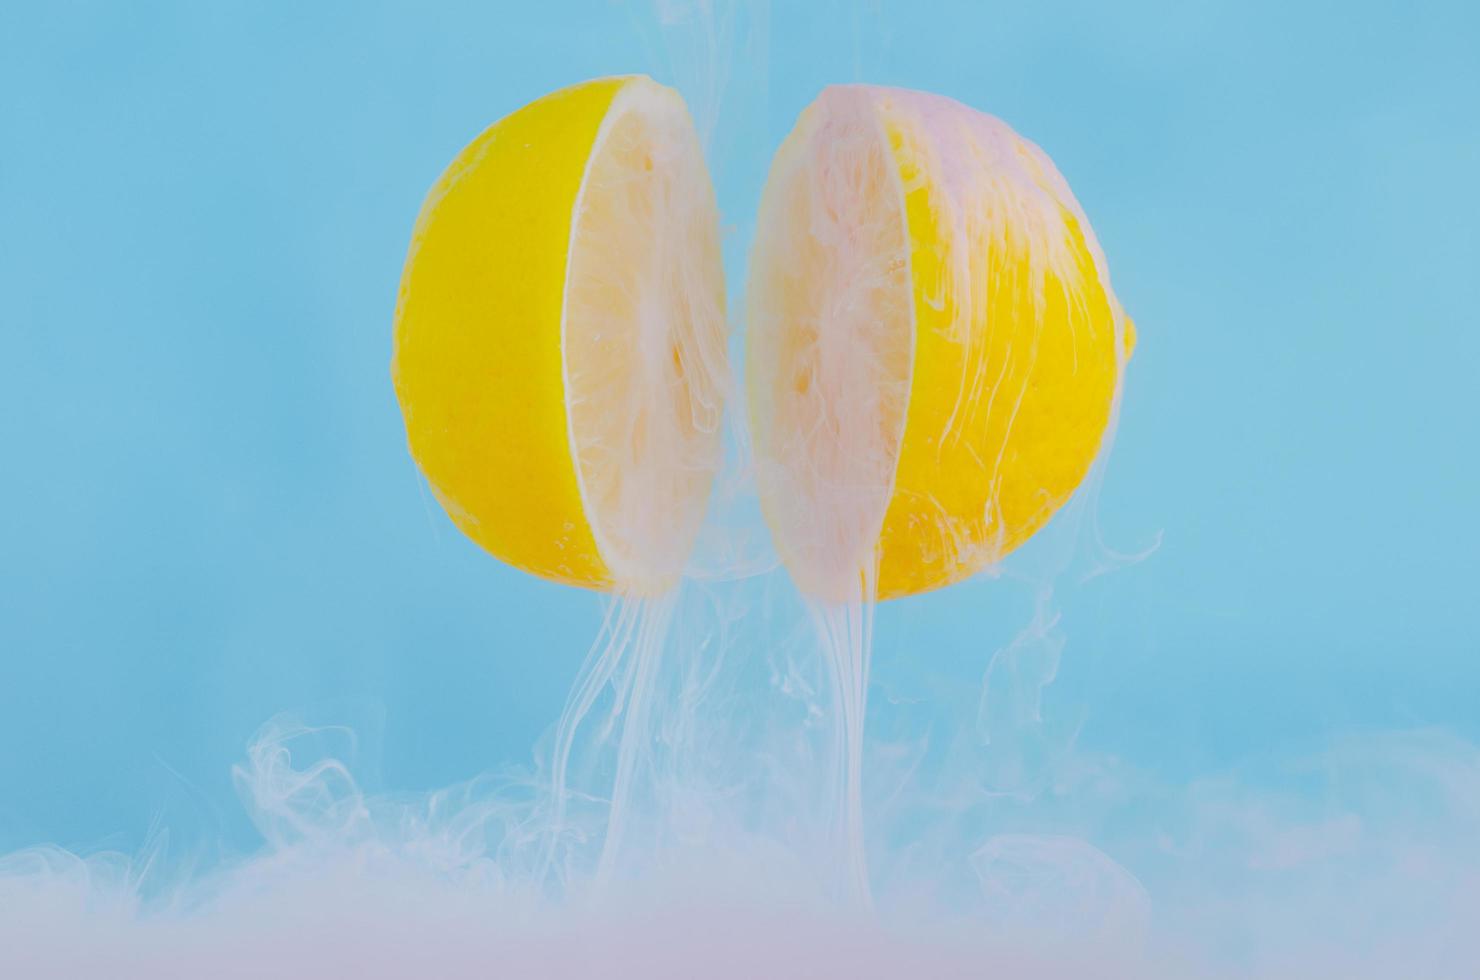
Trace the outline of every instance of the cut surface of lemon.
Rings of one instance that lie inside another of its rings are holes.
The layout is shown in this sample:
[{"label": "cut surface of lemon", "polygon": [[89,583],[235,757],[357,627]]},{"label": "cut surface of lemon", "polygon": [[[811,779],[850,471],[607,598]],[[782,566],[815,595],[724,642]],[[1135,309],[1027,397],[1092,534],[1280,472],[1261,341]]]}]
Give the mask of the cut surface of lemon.
[{"label": "cut surface of lemon", "polygon": [[412,454],[455,525],[494,556],[533,574],[570,584],[642,595],[667,590],[680,575],[699,526],[720,456],[720,419],[726,369],[724,295],[717,210],[697,133],[679,94],[640,75],[595,80],[553,93],[496,122],[458,155],[429,192],[415,226],[397,301],[392,372]]},{"label": "cut surface of lemon", "polygon": [[947,98],[914,91],[854,85],[829,87],[805,110],[773,161],[761,202],[746,294],[748,395],[760,496],[779,553],[802,591],[834,602],[861,593],[885,599],[949,585],[993,563],[1025,541],[1065,503],[1089,470],[1110,424],[1134,334],[1111,289],[1105,263],[1083,211],[1047,156],[1000,121]]}]

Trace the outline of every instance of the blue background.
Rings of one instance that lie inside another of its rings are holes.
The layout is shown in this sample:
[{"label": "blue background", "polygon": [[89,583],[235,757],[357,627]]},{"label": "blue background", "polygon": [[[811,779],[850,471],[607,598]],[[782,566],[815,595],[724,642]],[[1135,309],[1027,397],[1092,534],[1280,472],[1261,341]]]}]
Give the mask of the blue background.
[{"label": "blue background", "polygon": [[[345,4],[6,4],[0,11],[0,488],[0,851],[38,842],[133,848],[160,822],[251,843],[227,771],[255,727],[283,708],[328,712],[372,734],[381,786],[427,790],[520,759],[554,717],[600,618],[593,596],[526,578],[490,559],[456,533],[424,489],[408,454],[388,375],[391,311],[407,238],[423,193],[453,154],[489,122],[543,93],[588,77],[637,70],[683,86],[698,114],[715,122],[713,152],[734,286],[768,157],[801,108],[827,82],[862,80],[935,90],[1001,116],[1052,154],[1091,217],[1141,337],[1099,510],[1109,542],[1131,550],[1161,539],[1151,558],[1066,593],[1068,645],[1055,695],[1086,709],[1080,742],[1178,779],[1342,729],[1439,725],[1480,738],[1480,630],[1475,620],[1480,270],[1480,8],[1468,3],[1205,3],[791,5],[722,10],[709,42],[692,21],[665,26],[648,5]],[[1025,619],[1006,580],[983,580],[880,610],[880,668],[888,674],[952,649],[990,650]]]}]

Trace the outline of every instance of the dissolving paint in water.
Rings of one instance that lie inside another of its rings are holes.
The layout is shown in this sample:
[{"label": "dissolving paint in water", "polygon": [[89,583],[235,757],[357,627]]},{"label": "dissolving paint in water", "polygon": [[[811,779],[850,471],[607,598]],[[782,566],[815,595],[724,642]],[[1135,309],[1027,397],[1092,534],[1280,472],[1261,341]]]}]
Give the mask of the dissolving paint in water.
[{"label": "dissolving paint in water", "polygon": [[[1058,586],[1083,550],[1135,340],[1088,219],[1047,155],[999,120],[940,95],[856,84],[824,88],[777,150],[761,200],[739,308],[726,311],[721,225],[702,145],[714,122],[644,76],[577,83],[514,112],[473,140],[430,191],[413,233],[396,314],[394,376],[413,455],[450,519],[491,554],[534,575],[607,593],[605,622],[534,767],[410,798],[361,792],[341,732],[278,718],[254,739],[236,780],[267,845],[261,854],[197,877],[170,868],[161,848],[132,859],[36,847],[0,864],[1,941],[22,975],[661,976],[1308,975],[1313,968],[1353,975],[1462,975],[1480,901],[1480,752],[1436,733],[1349,739],[1275,771],[1341,787],[1324,808],[1283,793],[1267,772],[1176,788],[1058,743],[1048,760],[993,767],[1039,722],[1037,702],[1067,639],[1054,611]],[[1030,594],[1031,616],[981,676],[923,662],[891,670],[948,678],[937,702],[881,690],[870,680],[877,603],[954,585],[985,571]],[[1349,946],[1345,926],[1357,919],[1385,925]]]},{"label": "dissolving paint in water", "polygon": [[[1084,478],[1110,426],[1132,337],[1085,215],[1047,157],[1000,122],[947,99],[916,92],[851,86],[825,90],[783,145],[763,197],[747,298],[747,357],[760,498],[781,554],[805,594],[830,671],[837,772],[817,774],[836,797],[838,853],[855,899],[869,897],[862,808],[863,736],[874,602],[950,584],[999,560],[1051,517]],[[626,833],[628,799],[645,768],[654,686],[675,583],[689,552],[720,455],[719,405],[726,374],[718,218],[694,130],[677,94],[637,77],[585,83],[544,98],[490,128],[449,166],[417,221],[398,308],[394,372],[414,454],[453,520],[494,554],[541,576],[618,593],[613,623],[559,724],[553,764],[551,858],[562,849],[569,757],[581,724],[607,687],[615,692],[606,732],[620,728],[597,879],[607,878]]]}]

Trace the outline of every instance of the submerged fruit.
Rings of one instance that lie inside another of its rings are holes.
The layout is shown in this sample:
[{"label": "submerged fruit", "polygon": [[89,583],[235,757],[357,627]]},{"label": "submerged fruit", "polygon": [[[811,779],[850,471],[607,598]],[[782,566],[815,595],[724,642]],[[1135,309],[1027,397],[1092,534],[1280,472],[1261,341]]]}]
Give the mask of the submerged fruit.
[{"label": "submerged fruit", "polygon": [[833,601],[860,595],[887,598],[937,588],[967,577],[1020,545],[1066,501],[1086,474],[1110,422],[1134,331],[1110,289],[1105,263],[1082,210],[1046,155],[998,120],[941,96],[870,86],[829,87],[807,108],[775,157],[763,196],[747,289],[747,368],[760,497],[783,559],[804,592]]},{"label": "submerged fruit", "polygon": [[398,296],[392,371],[413,455],[453,522],[483,548],[514,566],[555,581],[638,594],[661,592],[675,581],[692,546],[719,457],[725,350],[724,291],[715,200],[692,121],[678,93],[639,76],[594,80],[544,97],[494,124],[458,155],[428,194],[416,225]]}]

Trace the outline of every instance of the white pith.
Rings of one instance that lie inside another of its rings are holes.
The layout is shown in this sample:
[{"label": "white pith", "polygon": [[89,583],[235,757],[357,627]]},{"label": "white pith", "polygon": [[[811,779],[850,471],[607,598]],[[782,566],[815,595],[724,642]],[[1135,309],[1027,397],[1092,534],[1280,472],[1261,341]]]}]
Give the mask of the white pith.
[{"label": "white pith", "polygon": [[[597,132],[572,212],[561,328],[562,373],[566,396],[567,435],[582,506],[601,558],[619,591],[653,595],[670,587],[679,576],[702,517],[709,481],[718,466],[724,362],[723,273],[718,261],[717,212],[696,133],[678,93],[636,75],[619,88]],[[622,169],[622,160],[635,154],[648,162],[644,169]],[[605,372],[602,367],[625,359],[631,372]],[[597,301],[605,291],[614,301],[609,305]],[[607,397],[583,402],[594,390]],[[611,358],[597,356],[604,343]]]},{"label": "white pith", "polygon": [[[747,309],[758,478],[762,502],[784,560],[806,592],[841,600],[866,584],[875,561],[875,548],[894,489],[897,461],[907,416],[915,348],[914,295],[903,187],[879,113],[867,88],[849,86],[827,89],[807,111],[776,157],[763,199],[752,260]],[[810,432],[798,427],[796,409],[818,421]],[[773,410],[776,396],[793,400],[790,416]],[[814,263],[806,280],[792,274],[794,263]]]}]

